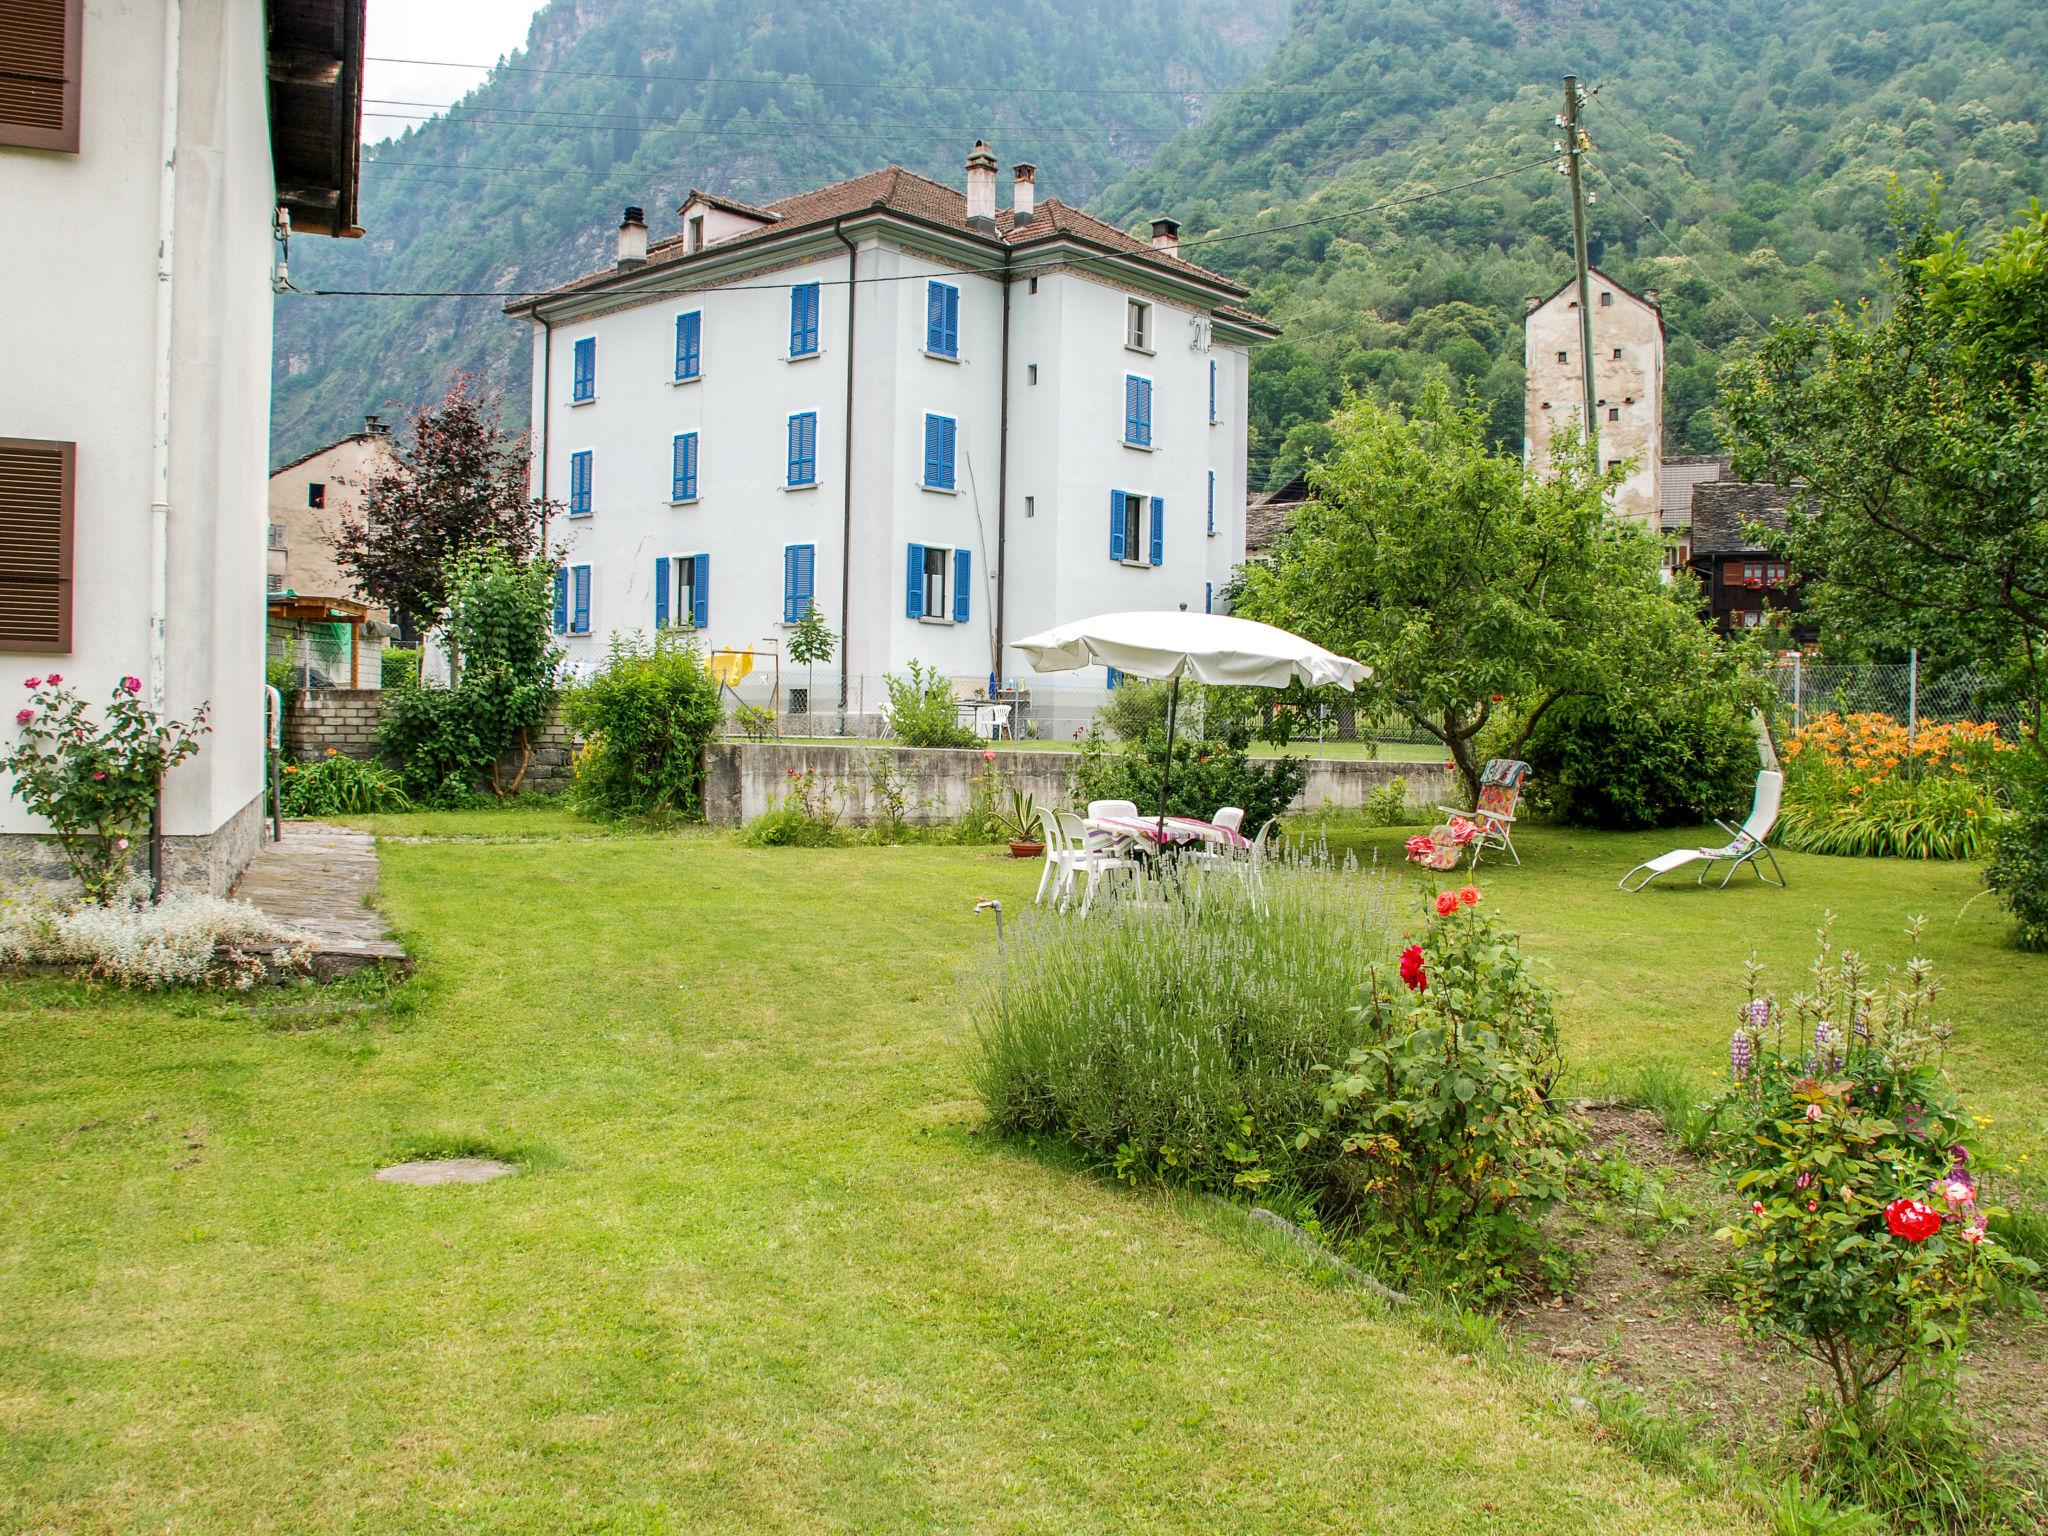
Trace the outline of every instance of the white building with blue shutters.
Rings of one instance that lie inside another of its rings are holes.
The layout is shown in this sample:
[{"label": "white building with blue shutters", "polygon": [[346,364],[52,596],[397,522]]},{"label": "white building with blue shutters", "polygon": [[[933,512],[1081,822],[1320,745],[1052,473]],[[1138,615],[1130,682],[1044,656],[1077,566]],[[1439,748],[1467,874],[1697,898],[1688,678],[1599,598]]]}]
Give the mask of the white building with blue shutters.
[{"label": "white building with blue shutters", "polygon": [[612,634],[689,621],[714,648],[762,648],[814,606],[840,638],[838,679],[873,678],[923,660],[965,687],[1027,671],[1012,640],[1093,611],[1210,608],[1243,558],[1249,349],[1277,331],[1240,307],[1246,290],[1182,256],[1174,222],[1156,220],[1149,245],[1053,199],[1036,200],[1032,167],[1015,167],[1011,207],[997,211],[995,157],[977,143],[961,191],[892,167],[757,208],[696,191],[679,208],[680,232],[650,245],[640,209],[626,210],[615,265],[509,307],[532,323],[536,491],[557,505],[549,542],[564,554],[555,621],[572,663],[601,661]]}]

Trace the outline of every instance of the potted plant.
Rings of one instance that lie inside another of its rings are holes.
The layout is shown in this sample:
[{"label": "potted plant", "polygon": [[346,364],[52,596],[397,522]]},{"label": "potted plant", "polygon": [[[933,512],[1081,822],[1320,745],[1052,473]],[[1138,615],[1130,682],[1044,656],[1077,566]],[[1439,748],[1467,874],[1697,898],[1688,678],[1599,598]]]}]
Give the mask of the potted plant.
[{"label": "potted plant", "polygon": [[1008,842],[1011,854],[1016,858],[1035,858],[1044,855],[1044,845],[1039,836],[1039,813],[1033,796],[1024,790],[1012,789],[993,813],[997,830]]}]

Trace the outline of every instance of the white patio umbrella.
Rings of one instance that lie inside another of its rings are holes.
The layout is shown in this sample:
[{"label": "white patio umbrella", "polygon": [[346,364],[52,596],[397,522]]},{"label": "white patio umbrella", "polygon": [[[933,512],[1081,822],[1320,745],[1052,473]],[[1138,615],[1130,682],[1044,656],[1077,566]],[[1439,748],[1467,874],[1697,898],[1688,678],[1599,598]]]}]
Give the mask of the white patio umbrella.
[{"label": "white patio umbrella", "polygon": [[1331,652],[1278,627],[1230,616],[1174,611],[1114,613],[1070,622],[1013,643],[1040,672],[1057,672],[1100,664],[1134,676],[1172,681],[1159,820],[1162,834],[1170,777],[1180,681],[1184,675],[1212,684],[1282,687],[1297,679],[1309,685],[1335,685],[1349,690],[1371,675],[1370,667]]}]

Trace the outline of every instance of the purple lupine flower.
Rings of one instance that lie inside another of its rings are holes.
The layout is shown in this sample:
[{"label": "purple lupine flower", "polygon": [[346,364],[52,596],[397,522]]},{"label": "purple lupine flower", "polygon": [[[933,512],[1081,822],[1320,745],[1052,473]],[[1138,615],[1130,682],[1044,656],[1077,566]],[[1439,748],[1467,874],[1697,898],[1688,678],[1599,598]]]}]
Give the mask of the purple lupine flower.
[{"label": "purple lupine flower", "polygon": [[1747,1008],[1749,1023],[1752,1030],[1759,1031],[1768,1026],[1770,1015],[1770,1002],[1763,998],[1757,998],[1750,1001]]},{"label": "purple lupine flower", "polygon": [[1817,1023],[1814,1030],[1814,1049],[1816,1070],[1829,1070],[1839,1065],[1841,1057],[1839,1032],[1829,1023],[1824,1020]]},{"label": "purple lupine flower", "polygon": [[1733,1080],[1738,1083],[1746,1081],[1749,1075],[1753,1058],[1751,1040],[1743,1028],[1737,1028],[1730,1037],[1730,1057]]}]

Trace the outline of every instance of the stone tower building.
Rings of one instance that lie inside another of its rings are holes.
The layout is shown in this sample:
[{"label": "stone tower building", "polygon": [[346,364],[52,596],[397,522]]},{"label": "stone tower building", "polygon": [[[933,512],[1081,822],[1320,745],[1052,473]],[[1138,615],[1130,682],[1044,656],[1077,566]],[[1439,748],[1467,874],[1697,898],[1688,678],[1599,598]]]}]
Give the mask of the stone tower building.
[{"label": "stone tower building", "polygon": [[[1663,428],[1664,328],[1654,294],[1638,296],[1595,269],[1591,274],[1593,362],[1599,448],[1603,465],[1626,464],[1629,475],[1615,498],[1615,511],[1659,530]],[[1567,428],[1578,430],[1583,408],[1583,361],[1576,281],[1571,281],[1543,301],[1531,301],[1525,317],[1525,459],[1534,466],[1548,463],[1554,435]]]}]

